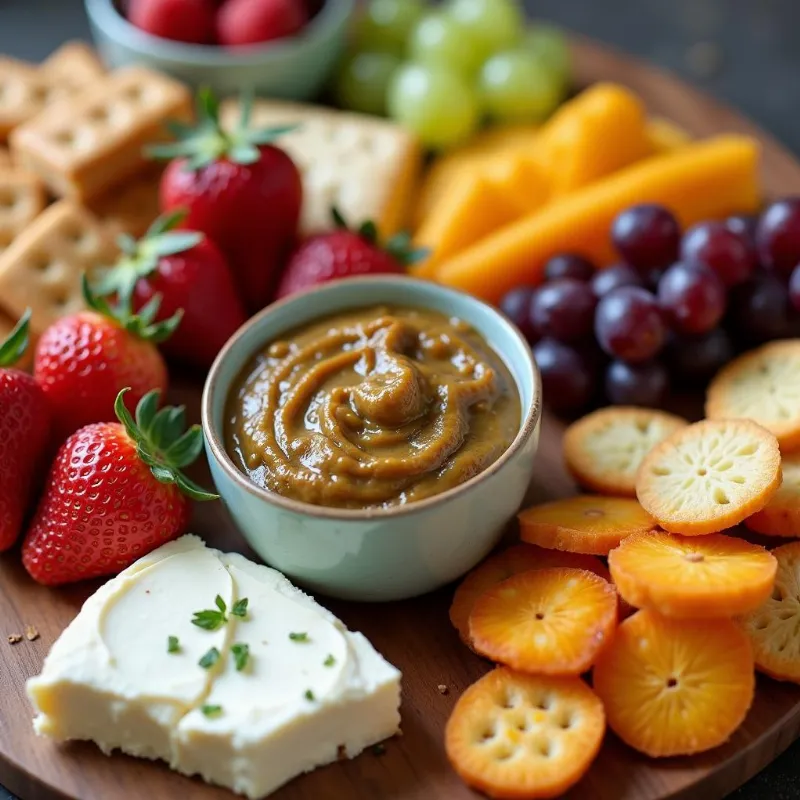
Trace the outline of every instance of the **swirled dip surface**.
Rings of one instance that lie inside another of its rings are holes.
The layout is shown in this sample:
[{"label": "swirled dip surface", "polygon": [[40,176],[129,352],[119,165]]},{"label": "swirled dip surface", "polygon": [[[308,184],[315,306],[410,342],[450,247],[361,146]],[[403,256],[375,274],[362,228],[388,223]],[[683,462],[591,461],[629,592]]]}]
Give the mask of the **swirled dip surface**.
[{"label": "swirled dip surface", "polygon": [[227,407],[226,444],[235,461],[257,485],[296,500],[324,506],[346,508],[389,507],[413,502],[442,492],[465,481],[488,467],[509,447],[520,427],[520,400],[513,380],[502,360],[476,332],[464,322],[427,310],[375,307],[339,314],[296,329],[270,344],[253,358],[235,383]]}]

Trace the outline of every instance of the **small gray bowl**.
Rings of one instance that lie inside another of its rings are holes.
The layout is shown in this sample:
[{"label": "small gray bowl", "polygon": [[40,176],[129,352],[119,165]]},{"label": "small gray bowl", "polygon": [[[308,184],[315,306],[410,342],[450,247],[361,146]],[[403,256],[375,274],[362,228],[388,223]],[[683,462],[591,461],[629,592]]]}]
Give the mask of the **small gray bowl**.
[{"label": "small gray bowl", "polygon": [[[267,307],[236,332],[218,355],[207,377],[202,400],[202,419],[209,465],[214,483],[238,527],[253,549],[269,564],[312,591],[339,598],[364,601],[398,600],[428,592],[463,575],[490,552],[523,500],[530,483],[541,423],[541,382],[532,354],[521,333],[499,312],[472,296],[429,282],[394,276],[346,279],[330,282]],[[485,470],[459,486],[420,501],[386,509],[349,510],[310,505],[270,492],[254,484],[234,463],[225,448],[223,431],[226,400],[242,368],[261,347],[293,328],[337,312],[384,304],[430,309],[466,320],[482,335],[505,362],[515,380],[522,404],[519,432],[505,453]]]},{"label": "small gray bowl", "polygon": [[212,45],[197,45],[171,41],[150,35],[129,23],[118,10],[114,0],[84,0],[94,40],[103,59],[111,68],[137,63],[171,75],[194,87],[207,86],[220,95],[240,94],[245,89],[264,96],[293,100],[307,100],[319,93],[335,65],[345,45],[349,24],[355,9],[355,0],[327,0],[321,10],[296,37],[234,50]]}]

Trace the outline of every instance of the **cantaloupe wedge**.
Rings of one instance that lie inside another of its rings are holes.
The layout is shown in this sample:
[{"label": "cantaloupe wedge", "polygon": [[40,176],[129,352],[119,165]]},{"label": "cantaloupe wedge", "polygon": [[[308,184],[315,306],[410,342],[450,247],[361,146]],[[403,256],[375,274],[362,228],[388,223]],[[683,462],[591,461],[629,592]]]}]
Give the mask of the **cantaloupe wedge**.
[{"label": "cantaloupe wedge", "polygon": [[609,232],[614,217],[630,205],[647,202],[663,204],[675,213],[683,225],[739,213],[753,213],[761,203],[758,173],[758,144],[753,138],[739,135],[724,135],[685,146],[667,154],[646,159],[547,205],[543,208],[502,228],[440,265],[436,273],[437,280],[495,303],[512,287],[539,283],[544,263],[559,252],[577,252],[604,266],[614,259]]}]

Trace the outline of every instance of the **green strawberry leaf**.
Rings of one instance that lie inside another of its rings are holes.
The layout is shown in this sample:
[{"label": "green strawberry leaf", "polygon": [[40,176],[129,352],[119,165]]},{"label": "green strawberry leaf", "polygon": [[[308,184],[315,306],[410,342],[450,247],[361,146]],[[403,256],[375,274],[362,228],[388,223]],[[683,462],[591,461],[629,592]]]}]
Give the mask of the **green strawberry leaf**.
[{"label": "green strawberry leaf", "polygon": [[32,313],[30,308],[28,308],[5,340],[0,345],[0,367],[5,367],[15,364],[22,356],[27,348],[29,341],[29,323]]},{"label": "green strawberry leaf", "polygon": [[145,395],[138,404],[134,418],[125,405],[124,396],[131,389],[125,388],[118,393],[114,407],[116,415],[137,448],[137,455],[149,468],[154,478],[163,484],[172,484],[193,500],[204,501],[218,499],[218,495],[205,490],[186,477],[181,470],[195,461],[203,449],[203,433],[200,425],[194,425],[184,432],[185,410],[181,407],[166,406],[156,412],[160,394],[159,390],[153,390]]}]

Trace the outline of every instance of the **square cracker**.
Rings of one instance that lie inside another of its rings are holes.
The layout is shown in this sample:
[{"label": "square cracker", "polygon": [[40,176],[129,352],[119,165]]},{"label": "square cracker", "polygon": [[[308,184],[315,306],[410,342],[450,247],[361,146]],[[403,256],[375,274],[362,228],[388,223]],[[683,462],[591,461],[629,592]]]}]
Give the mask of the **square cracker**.
[{"label": "square cracker", "polygon": [[[251,126],[263,128],[297,123],[297,127],[277,140],[276,144],[287,152],[297,165],[303,177],[304,199],[300,233],[308,235],[332,229],[331,206],[335,205],[351,225],[355,226],[369,219],[376,223],[382,235],[394,234],[405,225],[410,197],[417,179],[422,159],[421,149],[415,137],[400,126],[374,117],[308,105],[257,99],[252,108]],[[221,113],[224,126],[230,126],[239,121],[240,107],[236,100],[224,102]]]},{"label": "square cracker", "polygon": [[0,304],[13,316],[20,317],[28,306],[33,312],[30,328],[33,335],[39,335],[59,317],[83,310],[84,306],[80,285],[81,273],[113,264],[118,255],[117,248],[107,230],[89,211],[70,201],[60,201],[49,207],[24,230],[0,256]]},{"label": "square cracker", "polygon": [[46,204],[46,197],[43,185],[34,174],[18,168],[0,168],[0,253],[4,250],[19,233],[42,212]]},{"label": "square cracker", "polygon": [[102,80],[106,75],[105,69],[93,48],[84,42],[78,41],[70,41],[61,46],[48,57],[42,64],[40,68],[49,78],[52,82],[68,91],[73,92],[82,88],[95,81]]},{"label": "square cracker", "polygon": [[89,202],[89,208],[116,234],[127,233],[137,238],[143,235],[160,213],[159,200],[159,190],[163,166],[157,163],[144,169],[136,176]]},{"label": "square cracker", "polygon": [[103,80],[93,83],[61,102],[53,103],[35,118],[15,129],[11,137],[11,146],[16,162],[37,173],[55,194],[85,200],[99,195],[137,173],[147,162],[143,151],[144,145],[169,138],[163,124],[169,119],[190,120],[192,113],[191,96],[187,87],[177,81],[143,67],[133,66],[116,71]]},{"label": "square cracker", "polygon": [[0,170],[12,166],[12,160],[9,152],[7,148],[0,146]]},{"label": "square cracker", "polygon": [[5,56],[0,56],[0,141],[4,140],[14,128],[35,115],[51,100],[58,95],[60,90],[55,88],[46,76],[34,65]]}]

